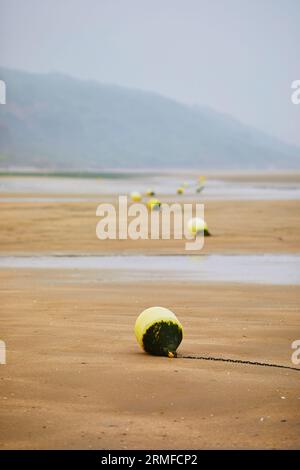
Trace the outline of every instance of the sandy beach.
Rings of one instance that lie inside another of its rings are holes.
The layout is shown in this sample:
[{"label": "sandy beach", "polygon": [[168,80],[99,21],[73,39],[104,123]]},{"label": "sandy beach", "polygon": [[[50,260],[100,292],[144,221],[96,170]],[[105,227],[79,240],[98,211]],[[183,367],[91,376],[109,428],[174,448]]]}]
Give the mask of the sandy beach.
[{"label": "sandy beach", "polygon": [[[1,339],[5,340],[7,349],[7,365],[0,365],[0,449],[110,449],[277,448],[299,449],[300,402],[299,371],[247,364],[186,359],[179,356],[194,356],[217,357],[291,366],[291,343],[300,336],[300,293],[298,285],[279,285],[252,283],[174,281],[150,279],[146,281],[128,273],[127,280],[121,282],[119,278],[93,269],[25,269],[13,267],[0,269],[1,311]],[[0,202],[2,221],[0,231],[0,256],[81,255],[185,255],[184,240],[99,241],[96,236],[96,208],[101,201],[117,203],[114,195],[95,196],[95,200],[71,201],[66,199],[76,194],[55,193],[56,200],[36,201],[37,193],[1,193]],[[213,236],[206,239],[202,254],[300,254],[299,201],[292,200],[206,200],[205,217]],[[177,359],[148,356],[141,351],[134,337],[133,328],[136,317],[144,309],[154,304],[165,306],[174,311],[184,326],[184,337]],[[42,192],[41,199],[54,196]],[[6,201],[7,196],[16,200]]]},{"label": "sandy beach", "polygon": [[[124,465],[131,469],[142,464],[202,464],[209,461],[241,458],[244,465],[250,453],[201,452],[205,450],[300,450],[300,78],[299,73],[300,1],[219,0],[147,2],[140,1],[0,0],[0,459],[0,470],[9,462],[32,466],[45,463],[74,465]],[[262,452],[252,452],[253,458],[262,464]]]},{"label": "sandy beach", "polygon": [[152,357],[143,353],[135,342],[133,324],[138,313],[152,304],[154,295],[157,302],[174,310],[184,325],[184,339],[178,353],[245,359],[291,366],[291,344],[299,327],[299,287],[292,287],[209,284],[200,285],[187,283],[108,283],[93,283],[93,271],[86,272],[86,282],[78,284],[71,271],[39,270],[2,271],[0,272],[2,333],[7,340],[8,362],[1,370],[1,413],[0,436],[1,448],[47,449],[60,448],[110,448],[158,448],[299,448],[300,397],[299,372],[274,368],[196,360]]},{"label": "sandy beach", "polygon": [[[91,253],[100,254],[129,253],[186,254],[185,245],[185,240],[151,240],[99,240],[96,236],[96,226],[100,218],[96,216],[97,205],[103,202],[110,202],[117,207],[116,197],[97,198],[94,202],[25,202],[0,202],[1,206],[2,222],[0,232],[0,254],[35,253]],[[204,201],[205,209],[205,217],[213,236],[206,239],[202,253],[295,253],[300,252],[300,204],[297,200],[279,201]],[[170,204],[174,201],[169,199]]]}]

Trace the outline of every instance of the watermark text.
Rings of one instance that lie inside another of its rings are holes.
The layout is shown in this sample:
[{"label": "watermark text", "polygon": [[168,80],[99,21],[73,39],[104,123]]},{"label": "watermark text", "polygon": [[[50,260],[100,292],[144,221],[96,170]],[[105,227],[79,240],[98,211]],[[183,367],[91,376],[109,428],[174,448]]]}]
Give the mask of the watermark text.
[{"label": "watermark text", "polygon": [[294,80],[291,85],[291,88],[294,90],[291,95],[291,100],[293,104],[298,105],[300,104],[300,80]]},{"label": "watermark text", "polygon": [[294,365],[299,365],[300,363],[300,340],[295,340],[291,345],[292,349],[294,349],[296,350],[292,353],[291,360]]},{"label": "watermark text", "polygon": [[0,340],[0,365],[5,365],[6,363],[6,345],[4,341]]},{"label": "watermark text", "polygon": [[[119,196],[117,207],[109,203],[103,203],[98,206],[96,211],[96,215],[101,218],[96,227],[96,234],[98,239],[123,240],[127,239],[136,240],[156,240],[160,239],[167,240],[173,239],[177,240],[186,239],[185,250],[202,250],[204,243],[204,231],[205,227],[204,216],[204,205],[198,203],[194,204],[188,203],[182,204],[176,203],[170,204],[164,203],[155,205],[149,209],[144,203],[134,203],[128,204],[128,200],[127,196]],[[189,223],[193,220],[195,220],[194,224]]]},{"label": "watermark text", "polygon": [[2,80],[0,80],[0,104],[6,104],[6,85],[4,81]]}]

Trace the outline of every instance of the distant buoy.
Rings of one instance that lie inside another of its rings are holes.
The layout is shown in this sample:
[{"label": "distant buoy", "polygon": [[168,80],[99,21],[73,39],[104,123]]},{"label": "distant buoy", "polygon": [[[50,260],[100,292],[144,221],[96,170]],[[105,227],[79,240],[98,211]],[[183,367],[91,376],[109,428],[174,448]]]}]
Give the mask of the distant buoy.
[{"label": "distant buoy", "polygon": [[140,202],[142,199],[142,195],[138,192],[132,192],[130,195],[132,201],[135,202]]},{"label": "distant buoy", "polygon": [[153,199],[150,199],[147,203],[147,205],[148,209],[153,210],[159,210],[161,205],[161,202],[157,199],[151,198]]},{"label": "distant buoy", "polygon": [[134,330],[136,338],[138,342],[144,351],[150,354],[160,356],[176,357],[176,351],[182,340],[183,334],[182,326],[173,312],[166,308],[160,307],[150,307],[143,311],[136,320]]},{"label": "distant buoy", "polygon": [[148,189],[145,194],[145,195],[149,197],[154,196],[155,196],[155,191],[151,189]]},{"label": "distant buoy", "polygon": [[184,192],[184,188],[183,187],[179,187],[177,190],[177,194],[183,194]]},{"label": "distant buoy", "polygon": [[199,193],[203,191],[204,187],[204,185],[201,185],[196,188],[196,193]]},{"label": "distant buoy", "polygon": [[198,218],[197,217],[190,219],[190,221],[188,223],[188,229],[190,233],[194,236],[195,236],[201,232],[203,232],[205,236],[209,236],[211,235],[208,229],[207,223],[201,218]]}]

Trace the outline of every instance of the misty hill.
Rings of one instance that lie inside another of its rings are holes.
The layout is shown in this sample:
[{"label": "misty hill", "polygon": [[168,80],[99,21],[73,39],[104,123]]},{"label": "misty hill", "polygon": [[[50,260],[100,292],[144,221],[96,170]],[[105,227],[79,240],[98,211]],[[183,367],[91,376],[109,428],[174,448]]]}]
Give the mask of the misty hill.
[{"label": "misty hill", "polygon": [[251,169],[260,168],[291,168],[300,166],[300,149],[283,143],[257,130],[243,125],[229,116],[218,113],[206,108],[188,106],[156,94],[88,81],[82,81],[58,74],[34,74],[0,68],[0,78],[7,83],[7,105],[0,105],[0,163],[1,167],[14,166],[35,166],[43,168],[110,168],[191,167]]}]

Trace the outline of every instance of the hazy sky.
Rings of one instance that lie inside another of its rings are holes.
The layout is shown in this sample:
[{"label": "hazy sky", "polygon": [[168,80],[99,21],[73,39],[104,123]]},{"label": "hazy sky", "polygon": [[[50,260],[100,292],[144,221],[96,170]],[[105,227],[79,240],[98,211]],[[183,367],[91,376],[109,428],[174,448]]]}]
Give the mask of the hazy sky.
[{"label": "hazy sky", "polygon": [[300,78],[300,0],[0,0],[0,65],[37,72],[59,71],[81,78],[92,78],[100,81],[155,91],[183,102],[203,104],[232,115],[243,121],[277,136],[286,141],[300,145],[300,106],[291,103],[291,82]]}]

